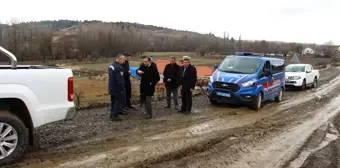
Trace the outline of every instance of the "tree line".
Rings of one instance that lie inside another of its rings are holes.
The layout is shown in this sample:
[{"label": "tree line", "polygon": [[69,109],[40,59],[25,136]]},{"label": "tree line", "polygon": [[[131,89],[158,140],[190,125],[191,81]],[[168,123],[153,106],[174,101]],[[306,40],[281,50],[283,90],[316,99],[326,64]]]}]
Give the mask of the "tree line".
[{"label": "tree line", "polygon": [[81,60],[87,57],[112,57],[121,52],[129,52],[135,55],[142,55],[144,51],[165,52],[196,52],[201,56],[218,53],[223,54],[231,54],[237,51],[246,51],[266,53],[275,53],[286,54],[290,52],[301,53],[305,47],[310,47],[317,50],[328,50],[329,46],[323,45],[295,43],[291,43],[275,41],[264,41],[266,40],[252,41],[242,40],[241,35],[236,39],[225,33],[224,37],[218,37],[211,33],[207,34],[203,34],[160,27],[135,23],[121,22],[109,23],[98,21],[73,21],[67,20],[51,21],[29,22],[22,22],[15,20],[11,20],[10,24],[0,24],[0,45],[6,48],[17,56],[20,61],[35,60],[77,59]]}]

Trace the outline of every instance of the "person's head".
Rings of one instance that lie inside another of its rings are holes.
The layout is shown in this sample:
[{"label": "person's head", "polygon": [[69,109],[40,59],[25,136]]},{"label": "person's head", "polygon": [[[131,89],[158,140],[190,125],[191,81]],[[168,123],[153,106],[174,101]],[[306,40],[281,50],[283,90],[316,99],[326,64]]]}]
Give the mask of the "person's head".
[{"label": "person's head", "polygon": [[169,60],[171,64],[175,64],[176,62],[176,57],[172,56],[169,58]]},{"label": "person's head", "polygon": [[183,65],[184,67],[188,67],[190,63],[190,59],[186,58],[184,59],[183,60]]},{"label": "person's head", "polygon": [[121,53],[119,53],[116,58],[116,61],[120,64],[124,64],[125,62],[125,55]]},{"label": "person's head", "polygon": [[125,56],[126,61],[129,61],[131,54],[127,53],[123,53]]},{"label": "person's head", "polygon": [[179,63],[180,66],[183,66],[183,60],[180,60]]},{"label": "person's head", "polygon": [[149,66],[151,63],[151,58],[147,56],[145,57],[143,57],[143,63],[145,66]]}]

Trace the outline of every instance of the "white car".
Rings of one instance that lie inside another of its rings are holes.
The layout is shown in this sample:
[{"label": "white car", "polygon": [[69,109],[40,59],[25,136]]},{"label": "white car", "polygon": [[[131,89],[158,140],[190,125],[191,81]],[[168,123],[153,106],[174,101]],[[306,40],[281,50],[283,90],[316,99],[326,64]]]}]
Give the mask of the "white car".
[{"label": "white car", "polygon": [[314,88],[317,87],[317,83],[320,77],[319,72],[319,70],[314,70],[311,64],[291,64],[285,67],[285,79],[286,77],[285,86],[288,87],[299,87],[303,90],[308,86],[310,86]]},{"label": "white car", "polygon": [[17,66],[17,60],[15,56],[4,48],[0,46],[0,52],[11,59],[11,65],[0,65],[0,165],[10,164],[16,161],[24,153],[28,146],[33,144],[33,135],[34,129],[45,124],[61,120],[73,118],[76,112],[74,104],[73,81],[73,74],[71,69],[61,69],[53,67],[48,67],[37,65],[33,66],[31,65]]}]

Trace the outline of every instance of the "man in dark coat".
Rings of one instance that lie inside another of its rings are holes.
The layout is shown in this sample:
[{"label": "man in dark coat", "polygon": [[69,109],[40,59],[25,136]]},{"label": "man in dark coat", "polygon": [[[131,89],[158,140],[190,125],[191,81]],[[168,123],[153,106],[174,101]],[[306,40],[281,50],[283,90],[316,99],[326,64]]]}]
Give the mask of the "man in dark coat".
[{"label": "man in dark coat", "polygon": [[163,72],[163,76],[164,76],[163,80],[165,84],[166,89],[167,101],[167,106],[166,104],[165,108],[170,108],[171,104],[171,94],[173,94],[173,99],[175,107],[175,109],[179,110],[178,109],[178,99],[177,101],[178,95],[178,90],[180,79],[180,67],[176,62],[176,57],[172,56],[171,58],[170,56],[170,63],[166,65],[164,70]]},{"label": "man in dark coat", "polygon": [[145,105],[145,109],[146,113],[144,117],[148,119],[152,118],[152,108],[151,101],[153,94],[154,96],[155,88],[156,84],[159,82],[160,78],[158,70],[156,64],[151,62],[151,58],[149,57],[144,57],[143,62],[137,70],[137,74],[142,77],[141,78],[140,91],[141,96],[141,100]]},{"label": "man in dark coat", "polygon": [[135,109],[131,104],[131,96],[132,92],[131,87],[131,83],[130,78],[131,74],[129,62],[129,59],[131,55],[128,53],[123,53],[125,56],[125,62],[122,66],[124,69],[124,73],[125,87],[126,91],[125,104],[124,104],[126,108]]},{"label": "man in dark coat", "polygon": [[191,113],[192,103],[192,92],[194,89],[196,84],[197,78],[197,72],[195,67],[190,64],[190,60],[189,58],[185,58],[184,60],[183,58],[183,67],[181,67],[180,78],[181,92],[182,100],[182,104],[181,108],[178,112],[182,113],[189,114]]},{"label": "man in dark coat", "polygon": [[124,68],[120,65],[124,64],[125,60],[125,56],[122,54],[118,54],[117,57],[116,61],[115,61],[110,65],[108,70],[109,72],[109,78],[108,87],[109,93],[111,97],[111,102],[110,113],[111,111],[110,119],[113,121],[119,121],[122,119],[118,116],[123,113],[123,109],[125,93]]}]

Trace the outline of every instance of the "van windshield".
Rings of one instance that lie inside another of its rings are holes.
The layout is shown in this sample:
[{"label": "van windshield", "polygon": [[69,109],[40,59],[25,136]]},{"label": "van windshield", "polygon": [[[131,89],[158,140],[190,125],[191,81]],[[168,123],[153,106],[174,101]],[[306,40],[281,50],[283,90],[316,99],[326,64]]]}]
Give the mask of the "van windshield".
[{"label": "van windshield", "polygon": [[303,65],[289,65],[285,68],[285,72],[305,72],[305,66]]},{"label": "van windshield", "polygon": [[220,65],[218,70],[221,71],[230,73],[247,74],[251,74],[256,73],[261,64],[261,60],[256,58],[242,57],[227,57]]}]

